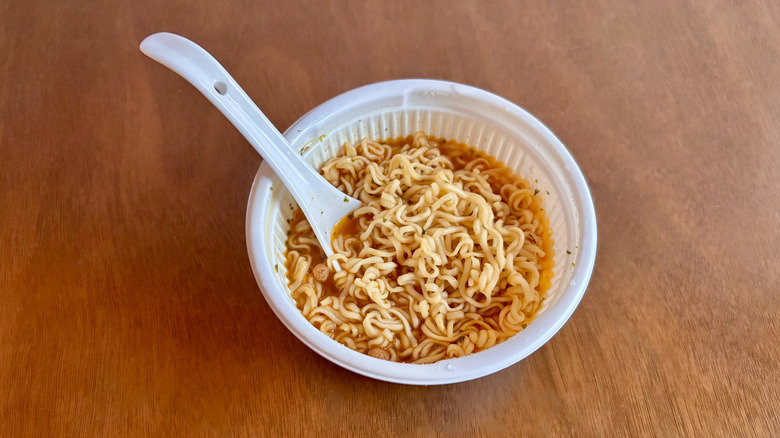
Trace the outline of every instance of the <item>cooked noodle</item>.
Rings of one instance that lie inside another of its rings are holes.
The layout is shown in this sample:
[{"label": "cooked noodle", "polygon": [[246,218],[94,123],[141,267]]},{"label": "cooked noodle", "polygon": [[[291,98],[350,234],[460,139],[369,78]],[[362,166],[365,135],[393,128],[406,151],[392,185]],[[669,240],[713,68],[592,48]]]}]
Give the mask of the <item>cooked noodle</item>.
[{"label": "cooked noodle", "polygon": [[[349,348],[384,359],[403,362],[426,363],[470,354],[492,347],[524,329],[539,310],[552,277],[553,256],[551,232],[537,190],[494,159],[455,142],[432,138],[418,132],[415,136],[393,142],[378,142],[365,139],[354,145],[346,142],[340,155],[324,163],[321,172],[327,180],[347,194],[362,201],[364,205],[342,221],[334,232],[333,247],[336,254],[325,261],[312,229],[298,209],[293,216],[287,244],[286,265],[291,294],[301,312],[318,329]],[[338,262],[342,270],[334,273],[332,262]]]}]

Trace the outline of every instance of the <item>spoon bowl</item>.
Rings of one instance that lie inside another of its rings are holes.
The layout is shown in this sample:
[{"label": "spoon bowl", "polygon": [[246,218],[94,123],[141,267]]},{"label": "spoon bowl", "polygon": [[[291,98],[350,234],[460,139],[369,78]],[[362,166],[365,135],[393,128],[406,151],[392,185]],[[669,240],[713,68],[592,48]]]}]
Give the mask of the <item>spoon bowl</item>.
[{"label": "spoon bowl", "polygon": [[292,148],[284,137],[260,110],[220,63],[205,50],[193,42],[178,35],[163,32],[151,35],[144,39],[140,46],[141,52],[167,67],[185,79],[206,97],[241,133],[271,167],[290,192],[306,217],[326,255],[334,255],[331,243],[332,232],[337,223],[350,213],[362,205],[360,201],[348,196],[329,183]]}]

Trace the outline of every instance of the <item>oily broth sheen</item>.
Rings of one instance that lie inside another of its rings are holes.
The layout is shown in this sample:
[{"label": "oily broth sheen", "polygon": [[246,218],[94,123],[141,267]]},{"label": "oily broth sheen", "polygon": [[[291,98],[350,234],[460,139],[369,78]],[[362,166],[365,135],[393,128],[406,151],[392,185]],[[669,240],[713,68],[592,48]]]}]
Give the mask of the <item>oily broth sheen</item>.
[{"label": "oily broth sheen", "polygon": [[[425,151],[417,157],[456,172],[474,172],[482,178],[462,183],[472,192],[487,191],[513,213],[505,220],[519,222],[518,227],[527,229],[521,251],[524,256],[514,255],[515,267],[526,279],[515,278],[514,283],[504,278],[479,301],[460,295],[468,281],[462,273],[448,272],[450,286],[440,280],[415,280],[415,284],[403,286],[405,291],[393,292],[387,288],[400,289],[412,271],[410,254],[400,253],[403,257],[387,258],[387,251],[381,253],[386,261],[398,263],[395,269],[386,269],[379,279],[367,269],[335,275],[332,270],[326,281],[319,281],[312,276],[313,267],[327,262],[307,221],[298,208],[293,213],[286,245],[285,264],[291,294],[297,306],[314,326],[332,338],[353,349],[380,358],[401,362],[428,363],[478,352],[504,341],[527,326],[539,310],[553,275],[552,231],[542,205],[543,200],[538,190],[494,158],[463,144],[418,133],[414,136],[376,142],[365,140],[355,145],[345,145],[338,156],[322,166],[332,175],[339,171],[344,180],[330,181],[350,195],[366,196],[354,182],[346,155],[349,146],[354,161],[385,163],[398,153],[413,156],[419,150]],[[366,242],[379,235],[368,228],[386,226],[387,217],[379,220],[367,209],[359,209],[339,222],[333,233],[334,250],[340,246],[344,253],[355,255],[363,251],[369,260],[372,254]],[[425,319],[422,298],[431,298],[423,288],[438,287],[439,301],[432,299],[437,309],[447,309],[445,313],[430,310]],[[500,259],[497,254],[474,254],[472,260],[481,259],[483,272],[489,270],[487,260]],[[402,198],[411,210],[416,205],[426,209],[426,204],[413,194],[410,199]],[[355,286],[373,282],[387,287],[382,293]],[[405,193],[422,193],[425,187],[414,186]],[[512,249],[512,239],[504,238],[503,250]],[[449,232],[445,220],[437,239]],[[364,260],[353,256],[352,265],[360,265]],[[460,274],[461,288],[451,287]],[[386,190],[394,181],[382,181]],[[414,235],[421,245],[425,237]],[[431,257],[419,257],[424,265]],[[375,214],[384,215],[384,211],[374,209]],[[399,235],[408,240],[408,232]],[[506,282],[504,290],[497,286]],[[521,293],[518,284],[525,284]],[[425,169],[419,165],[410,169]],[[377,262],[379,267],[388,265]]]}]

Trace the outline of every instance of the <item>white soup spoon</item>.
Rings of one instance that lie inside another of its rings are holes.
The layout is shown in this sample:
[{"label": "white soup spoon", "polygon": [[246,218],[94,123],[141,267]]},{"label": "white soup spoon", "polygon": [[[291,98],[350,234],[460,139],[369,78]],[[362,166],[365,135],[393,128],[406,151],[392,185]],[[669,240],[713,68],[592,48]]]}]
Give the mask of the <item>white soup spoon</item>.
[{"label": "white soup spoon", "polygon": [[294,197],[311,226],[322,248],[328,257],[333,255],[331,240],[333,229],[344,217],[362,205],[361,201],[345,195],[326,180],[294,150],[283,136],[253,102],[220,63],[205,50],[193,42],[178,35],[163,32],[150,35],[142,41],[140,48],[143,53],[167,67],[185,79],[206,97],[241,133],[271,167]]}]

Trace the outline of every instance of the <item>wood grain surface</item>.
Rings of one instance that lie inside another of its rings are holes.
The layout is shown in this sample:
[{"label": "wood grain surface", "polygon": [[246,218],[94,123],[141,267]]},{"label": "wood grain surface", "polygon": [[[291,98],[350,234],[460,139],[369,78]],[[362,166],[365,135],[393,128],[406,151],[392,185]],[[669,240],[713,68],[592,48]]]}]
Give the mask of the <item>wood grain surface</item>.
[{"label": "wood grain surface", "polygon": [[[214,2],[7,0],[0,2],[0,436],[378,436],[780,436],[780,4],[776,1],[667,0],[454,2],[243,1]],[[504,96],[539,117],[566,144],[585,173],[595,200],[599,230],[598,260],[589,289],[573,317],[553,339],[527,359],[499,373],[470,382],[440,387],[412,387],[375,381],[346,371],[313,353],[288,332],[266,304],[253,277],[245,247],[244,220],[250,185],[261,160],[232,126],[185,81],[141,54],[137,46],[146,35],[165,30],[189,37],[216,55],[280,130],[323,101],[360,85],[395,78],[440,78],[477,86]]]}]

